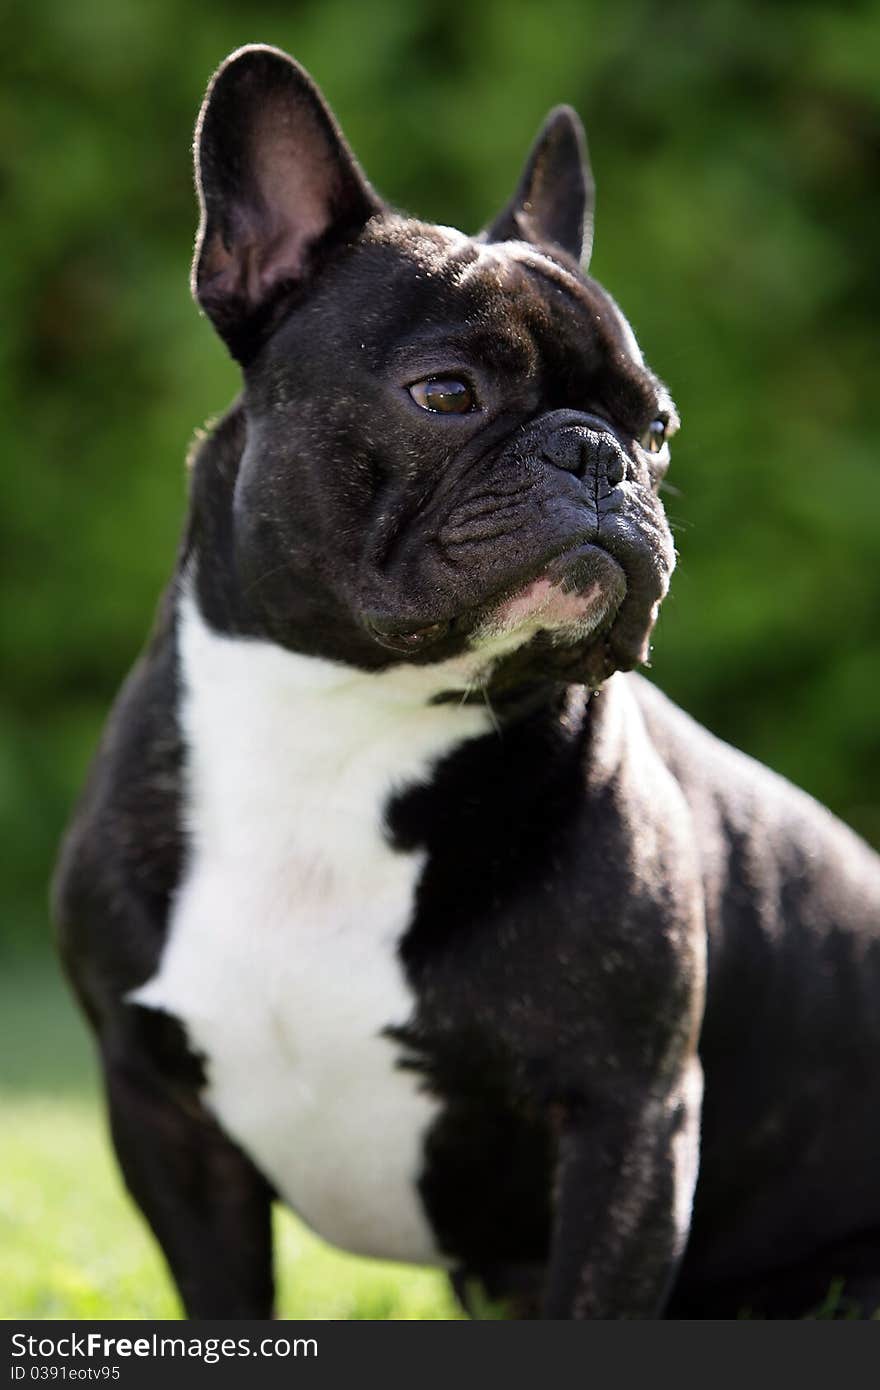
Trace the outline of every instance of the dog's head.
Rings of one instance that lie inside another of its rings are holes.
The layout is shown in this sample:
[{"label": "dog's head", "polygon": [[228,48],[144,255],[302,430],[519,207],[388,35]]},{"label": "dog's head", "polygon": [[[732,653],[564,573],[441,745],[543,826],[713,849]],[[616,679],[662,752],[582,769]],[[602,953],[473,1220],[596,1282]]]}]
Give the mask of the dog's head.
[{"label": "dog's head", "polygon": [[196,131],[196,160],[202,215],[193,272],[194,294],[243,368],[246,439],[233,490],[230,557],[249,630],[296,650],[369,668],[404,662],[436,666],[445,685],[486,680],[502,685],[548,677],[597,684],[615,668],[628,669],[647,658],[649,637],[674,564],[673,544],[658,494],[676,414],[666,389],[645,365],[630,326],[610,296],[585,274],[592,229],[592,187],[579,120],[569,108],[552,112],[538,136],[513,199],[477,237],[411,219],[385,205],[365,179],[318,90],[301,68],[278,50],[254,46],[231,56],[212,80]]}]

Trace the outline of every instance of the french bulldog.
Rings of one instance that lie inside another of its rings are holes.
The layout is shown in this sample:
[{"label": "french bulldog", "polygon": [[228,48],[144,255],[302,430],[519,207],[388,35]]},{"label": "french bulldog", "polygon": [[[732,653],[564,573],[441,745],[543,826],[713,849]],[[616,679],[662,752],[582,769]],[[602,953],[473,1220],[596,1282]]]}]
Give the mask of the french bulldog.
[{"label": "french bulldog", "polygon": [[507,207],[476,237],[401,215],[372,190],[312,79],[280,50],[254,45],[231,54],[212,80],[196,128],[196,173],[201,212],[192,283],[196,299],[242,369],[243,395],[196,448],[180,559],[148,644],[114,707],[55,875],[54,900],[62,960],[98,1039],[115,1148],[127,1185],[159,1241],[189,1317],[266,1317],[273,1311],[270,1205],[282,1199],[325,1239],[351,1252],[443,1268],[470,1312],[496,1300],[511,1318],[808,1316],[829,1299],[867,1317],[880,1303],[880,859],[808,796],[712,737],[639,675],[676,557],[659,493],[678,416],[615,300],[588,275],[594,196],[580,121],[568,107],[549,114]]}]

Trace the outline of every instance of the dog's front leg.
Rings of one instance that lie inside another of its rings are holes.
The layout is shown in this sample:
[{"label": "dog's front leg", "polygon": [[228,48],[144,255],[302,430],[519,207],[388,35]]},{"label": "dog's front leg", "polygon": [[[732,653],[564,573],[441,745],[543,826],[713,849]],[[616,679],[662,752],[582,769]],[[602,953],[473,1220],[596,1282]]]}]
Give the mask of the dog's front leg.
[{"label": "dog's front leg", "polygon": [[111,1134],[128,1190],[149,1223],[173,1275],[188,1319],[271,1318],[273,1303],[271,1193],[267,1183],[209,1117],[175,1103],[159,1076],[140,1059],[105,1055],[105,1074]]},{"label": "dog's front leg", "polygon": [[673,1089],[660,1094],[645,1085],[615,1088],[621,1100],[605,1098],[597,1107],[566,1106],[559,1118],[553,1238],[543,1312],[545,1319],[655,1318],[661,1315],[687,1236],[698,1163],[699,1125],[702,1077],[698,1061],[693,1056]]}]

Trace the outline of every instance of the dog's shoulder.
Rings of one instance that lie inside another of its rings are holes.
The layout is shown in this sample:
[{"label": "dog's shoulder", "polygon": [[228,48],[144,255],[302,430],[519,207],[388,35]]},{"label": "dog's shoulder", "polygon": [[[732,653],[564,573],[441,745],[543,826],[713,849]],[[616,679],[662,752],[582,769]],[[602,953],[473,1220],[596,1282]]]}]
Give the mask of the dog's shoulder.
[{"label": "dog's shoulder", "polygon": [[880,931],[880,858],[858,835],[814,798],[766,766],[720,739],[674,704],[652,682],[634,674],[628,678],[655,750],[677,780],[688,804],[710,898],[723,890],[725,901],[716,905],[726,916],[748,914],[779,925],[802,920],[806,911],[812,921],[825,927],[850,925],[862,931],[873,915]]}]

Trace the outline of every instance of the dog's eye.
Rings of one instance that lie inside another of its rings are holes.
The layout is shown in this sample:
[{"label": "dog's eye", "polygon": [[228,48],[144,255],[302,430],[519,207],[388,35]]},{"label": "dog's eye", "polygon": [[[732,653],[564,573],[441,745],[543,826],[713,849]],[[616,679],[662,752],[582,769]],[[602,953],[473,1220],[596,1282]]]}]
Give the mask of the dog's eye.
[{"label": "dog's eye", "polygon": [[651,453],[659,453],[666,441],[668,426],[668,421],[663,417],[657,417],[651,423],[639,441],[643,449]]},{"label": "dog's eye", "polygon": [[432,377],[414,383],[408,387],[412,399],[423,409],[435,413],[464,414],[476,409],[477,403],[475,392],[468,382],[460,378],[452,377]]}]

